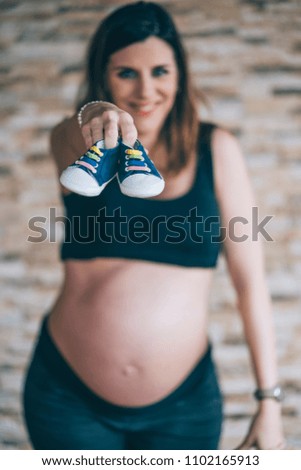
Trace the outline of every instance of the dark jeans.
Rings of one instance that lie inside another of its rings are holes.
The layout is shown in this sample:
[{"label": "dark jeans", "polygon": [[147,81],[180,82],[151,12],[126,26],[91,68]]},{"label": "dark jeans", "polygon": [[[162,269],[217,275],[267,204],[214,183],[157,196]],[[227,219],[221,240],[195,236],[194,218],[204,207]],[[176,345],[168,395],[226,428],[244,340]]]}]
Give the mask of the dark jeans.
[{"label": "dark jeans", "polygon": [[52,340],[47,330],[47,317],[45,317],[42,326],[25,379],[23,394],[24,416],[33,448],[41,450],[57,449],[64,450],[82,450],[161,449],[167,450],[178,449],[187,450],[191,449],[206,450],[217,449],[221,431],[222,417],[222,400],[212,359],[210,347],[199,363],[175,391],[160,401],[147,406],[137,407],[117,406],[99,397],[84,384],[65,361]]}]

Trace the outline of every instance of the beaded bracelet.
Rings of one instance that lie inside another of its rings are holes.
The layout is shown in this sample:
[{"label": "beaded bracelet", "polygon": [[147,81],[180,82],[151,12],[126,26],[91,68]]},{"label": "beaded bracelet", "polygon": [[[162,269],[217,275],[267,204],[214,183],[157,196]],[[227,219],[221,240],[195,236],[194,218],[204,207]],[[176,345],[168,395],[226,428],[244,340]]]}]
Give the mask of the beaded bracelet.
[{"label": "beaded bracelet", "polygon": [[78,121],[79,127],[82,127],[82,114],[83,112],[89,105],[102,103],[104,101],[98,100],[94,100],[96,101],[91,101],[83,105],[79,111],[77,115],[77,119]]}]

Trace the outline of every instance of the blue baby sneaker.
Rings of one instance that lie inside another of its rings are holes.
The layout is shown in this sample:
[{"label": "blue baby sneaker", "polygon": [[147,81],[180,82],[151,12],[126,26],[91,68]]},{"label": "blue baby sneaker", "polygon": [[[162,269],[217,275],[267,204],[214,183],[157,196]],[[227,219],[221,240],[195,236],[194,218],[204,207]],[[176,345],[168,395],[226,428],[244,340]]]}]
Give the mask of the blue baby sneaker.
[{"label": "blue baby sneaker", "polygon": [[120,141],[119,165],[117,177],[121,192],[126,195],[131,197],[144,198],[152,197],[159,194],[163,191],[165,184],[164,180],[147,154],[141,143],[137,139],[133,147],[127,146],[124,142]]},{"label": "blue baby sneaker", "polygon": [[71,165],[66,168],[62,173],[60,177],[60,181],[62,185],[71,191],[81,195],[90,197],[99,195],[110,181],[116,176],[118,168],[119,145],[111,149],[106,149],[104,146],[104,140],[99,140],[89,150]]}]

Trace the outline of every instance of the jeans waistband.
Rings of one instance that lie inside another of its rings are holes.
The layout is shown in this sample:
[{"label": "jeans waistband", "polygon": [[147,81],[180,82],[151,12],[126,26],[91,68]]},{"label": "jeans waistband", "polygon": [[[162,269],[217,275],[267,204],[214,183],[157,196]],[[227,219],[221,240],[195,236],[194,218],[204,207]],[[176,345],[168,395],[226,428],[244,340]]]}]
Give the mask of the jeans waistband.
[{"label": "jeans waistband", "polygon": [[95,393],[84,384],[78,376],[68,364],[56,346],[49,333],[47,323],[48,319],[48,315],[43,318],[39,337],[36,348],[36,353],[41,355],[48,368],[54,376],[57,376],[70,389],[75,393],[79,393],[82,397],[86,398],[105,413],[112,415],[132,415],[147,414],[159,411],[169,404],[175,401],[192,389],[203,380],[207,370],[210,365],[212,366],[212,359],[211,354],[212,348],[210,343],[205,353],[197,364],[177,388],[161,400],[146,406],[131,407],[116,405],[106,400]]}]

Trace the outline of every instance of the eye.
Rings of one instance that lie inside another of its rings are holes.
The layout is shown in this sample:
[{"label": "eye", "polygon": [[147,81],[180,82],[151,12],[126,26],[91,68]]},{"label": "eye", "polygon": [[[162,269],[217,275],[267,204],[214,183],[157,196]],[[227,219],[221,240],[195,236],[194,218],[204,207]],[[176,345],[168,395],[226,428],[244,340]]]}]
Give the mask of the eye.
[{"label": "eye", "polygon": [[123,69],[118,73],[118,77],[122,78],[127,79],[135,78],[137,74],[136,73],[134,70],[130,69]]},{"label": "eye", "polygon": [[158,66],[153,69],[152,74],[155,77],[159,77],[163,75],[167,74],[170,72],[163,66]]}]

